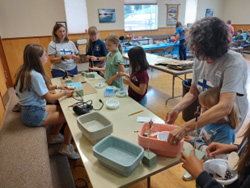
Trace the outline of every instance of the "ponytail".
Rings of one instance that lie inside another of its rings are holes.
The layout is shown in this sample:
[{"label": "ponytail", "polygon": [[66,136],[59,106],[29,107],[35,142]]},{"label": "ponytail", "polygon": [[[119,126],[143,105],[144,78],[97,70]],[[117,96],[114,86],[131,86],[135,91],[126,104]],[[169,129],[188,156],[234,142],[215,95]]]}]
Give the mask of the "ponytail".
[{"label": "ponytail", "polygon": [[231,128],[235,130],[238,126],[239,124],[239,111],[237,105],[234,103],[233,107],[230,114],[228,116]]},{"label": "ponytail", "polygon": [[121,54],[123,54],[123,49],[120,43],[119,42],[118,48]]}]

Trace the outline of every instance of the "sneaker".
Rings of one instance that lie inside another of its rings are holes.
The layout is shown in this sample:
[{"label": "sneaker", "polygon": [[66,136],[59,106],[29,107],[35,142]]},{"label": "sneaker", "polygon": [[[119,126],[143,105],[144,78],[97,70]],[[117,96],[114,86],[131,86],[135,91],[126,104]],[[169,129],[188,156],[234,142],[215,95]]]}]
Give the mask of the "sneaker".
[{"label": "sneaker", "polygon": [[50,144],[63,143],[64,141],[64,136],[60,133],[57,134],[53,135],[55,134],[51,134],[51,135],[48,142]]},{"label": "sneaker", "polygon": [[71,144],[69,145],[69,149],[72,153],[72,151],[75,151],[75,147]]},{"label": "sneaker", "polygon": [[65,144],[59,151],[60,154],[65,155],[72,159],[79,159],[80,157],[80,155],[73,149],[72,148],[73,145],[72,144],[68,145],[65,147]]},{"label": "sneaker", "polygon": [[194,180],[193,176],[188,172],[186,171],[183,175],[183,177],[182,175],[183,180],[188,181]]},{"label": "sneaker", "polygon": [[18,103],[17,103],[12,110],[14,112],[21,112],[21,105]]}]

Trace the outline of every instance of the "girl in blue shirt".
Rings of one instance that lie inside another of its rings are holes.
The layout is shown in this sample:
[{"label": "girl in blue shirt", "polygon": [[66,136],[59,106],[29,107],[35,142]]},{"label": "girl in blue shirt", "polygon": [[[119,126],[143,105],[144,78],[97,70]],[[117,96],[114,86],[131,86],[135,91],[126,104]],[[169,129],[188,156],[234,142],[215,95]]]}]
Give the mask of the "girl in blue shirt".
[{"label": "girl in blue shirt", "polygon": [[64,144],[60,150],[59,153],[66,155],[72,159],[76,159],[80,158],[79,154],[74,151],[74,147],[70,144],[71,140],[71,134],[68,126],[65,126],[64,133],[64,138],[59,132],[63,125],[66,121],[64,116],[59,105],[46,105],[46,101],[51,102],[55,101],[64,96],[70,97],[72,93],[71,91],[52,94],[49,90],[60,89],[65,90],[68,88],[65,86],[50,85],[50,80],[45,71],[43,66],[48,60],[48,56],[44,48],[37,44],[28,44],[25,48],[23,57],[24,61],[23,65],[19,69],[17,73],[15,85],[17,95],[19,98],[21,107],[22,119],[23,122],[26,126],[33,127],[49,126],[54,125],[51,136],[48,142],[52,144],[57,143],[64,142]]},{"label": "girl in blue shirt", "polygon": [[[198,136],[196,139],[197,143],[196,144],[196,149],[200,150],[206,153],[206,150],[207,146],[213,142],[215,142],[227,144],[234,144],[235,140],[235,131],[234,131],[237,127],[239,123],[239,119],[238,110],[237,106],[234,104],[233,109],[232,107],[231,113],[218,121],[207,125],[203,127],[198,130]],[[216,87],[207,90],[199,95],[199,102],[202,108],[202,113],[203,113],[213,106],[217,104],[219,102],[220,92],[220,88]],[[194,145],[194,137],[190,136],[186,136],[184,141],[187,141]]]}]

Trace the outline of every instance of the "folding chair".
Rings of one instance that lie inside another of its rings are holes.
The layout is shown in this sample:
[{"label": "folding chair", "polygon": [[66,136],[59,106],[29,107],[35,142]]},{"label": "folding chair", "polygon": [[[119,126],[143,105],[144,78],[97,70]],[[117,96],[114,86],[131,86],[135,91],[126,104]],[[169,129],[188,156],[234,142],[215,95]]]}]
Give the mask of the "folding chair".
[{"label": "folding chair", "polygon": [[166,57],[174,58],[173,57],[174,46],[170,46],[165,48],[165,52],[167,52],[167,54],[165,54],[165,58]]},{"label": "folding chair", "polygon": [[162,56],[165,54],[165,50],[162,48],[157,48],[152,50],[152,54],[154,54]]},{"label": "folding chair", "polygon": [[151,49],[147,49],[149,50],[145,50],[144,49],[145,53],[150,53],[151,55],[152,51]]}]

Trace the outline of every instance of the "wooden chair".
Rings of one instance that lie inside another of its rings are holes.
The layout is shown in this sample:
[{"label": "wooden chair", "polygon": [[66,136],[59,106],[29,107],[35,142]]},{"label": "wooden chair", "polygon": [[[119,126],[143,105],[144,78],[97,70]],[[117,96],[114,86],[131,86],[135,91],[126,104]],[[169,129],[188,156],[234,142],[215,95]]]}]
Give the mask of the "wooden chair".
[{"label": "wooden chair", "polygon": [[162,56],[165,54],[165,49],[161,48],[156,48],[158,49],[154,49],[153,48],[152,53],[155,54]]},{"label": "wooden chair", "polygon": [[144,51],[146,52],[144,53],[150,53],[151,55],[152,51],[153,50],[149,49]]},{"label": "wooden chair", "polygon": [[76,44],[77,47],[79,52],[80,58],[80,62],[82,62],[85,58],[87,51],[88,39],[86,38],[80,38],[82,39],[77,39]]},{"label": "wooden chair", "polygon": [[165,48],[165,52],[167,52],[167,54],[165,54],[165,57],[169,57],[172,58],[173,56],[174,46],[170,46]]}]

